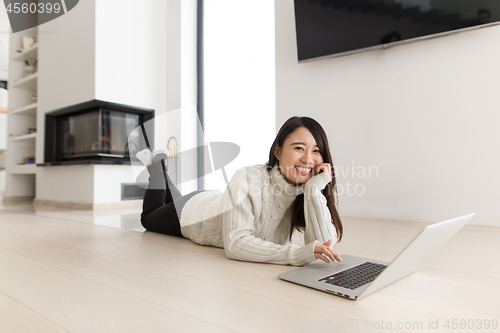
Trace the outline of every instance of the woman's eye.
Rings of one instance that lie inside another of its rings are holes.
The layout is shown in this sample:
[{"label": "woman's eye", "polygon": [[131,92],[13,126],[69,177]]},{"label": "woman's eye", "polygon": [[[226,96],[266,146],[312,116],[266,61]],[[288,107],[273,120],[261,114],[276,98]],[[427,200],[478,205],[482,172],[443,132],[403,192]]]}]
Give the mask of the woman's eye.
[{"label": "woman's eye", "polygon": [[[303,148],[301,147],[295,147],[295,149],[303,150]],[[315,151],[313,152],[320,153],[320,150],[318,149],[317,150],[313,150]]]}]

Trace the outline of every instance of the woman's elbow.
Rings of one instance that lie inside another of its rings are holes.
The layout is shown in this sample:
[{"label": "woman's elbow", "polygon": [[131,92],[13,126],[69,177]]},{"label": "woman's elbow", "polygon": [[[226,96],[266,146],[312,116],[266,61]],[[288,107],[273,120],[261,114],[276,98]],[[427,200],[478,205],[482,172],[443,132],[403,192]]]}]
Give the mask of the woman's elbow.
[{"label": "woman's elbow", "polygon": [[239,260],[241,260],[237,254],[235,253],[234,252],[231,245],[224,247],[225,254],[228,259]]}]

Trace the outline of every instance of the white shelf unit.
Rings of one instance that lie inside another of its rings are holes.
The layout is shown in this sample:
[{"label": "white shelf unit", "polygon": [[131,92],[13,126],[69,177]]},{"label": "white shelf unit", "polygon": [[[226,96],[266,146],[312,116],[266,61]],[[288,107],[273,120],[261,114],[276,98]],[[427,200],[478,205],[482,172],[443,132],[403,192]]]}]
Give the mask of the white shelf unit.
[{"label": "white shelf unit", "polygon": [[9,114],[14,115],[25,115],[33,117],[36,117],[36,113],[38,105],[37,103],[33,103],[16,109],[9,112]]},{"label": "white shelf unit", "polygon": [[36,174],[36,165],[34,164],[25,164],[23,165],[19,165],[14,168],[11,170],[7,169],[10,174],[15,175],[32,175]]},{"label": "white shelf unit", "polygon": [[15,88],[28,90],[33,91],[37,91],[37,81],[38,75],[39,74],[35,73],[28,76],[18,80],[12,83],[12,88]]},{"label": "white shelf unit", "polygon": [[4,201],[25,201],[35,196],[34,190],[35,186],[37,169],[36,164],[28,164],[24,162],[29,158],[35,158],[38,139],[36,131],[38,106],[34,97],[38,90],[38,74],[35,67],[34,73],[24,77],[24,71],[27,63],[32,67],[37,61],[39,47],[38,43],[23,49],[22,44],[23,36],[33,36],[36,43],[38,39],[38,28],[37,27],[11,35],[9,73],[9,79],[8,134],[6,164],[6,188]]},{"label": "white shelf unit", "polygon": [[33,144],[35,143],[36,139],[36,133],[29,133],[31,134],[26,134],[18,136],[12,137],[9,139],[12,141],[18,141],[33,142]]},{"label": "white shelf unit", "polygon": [[37,58],[38,43],[34,43],[36,44],[24,50],[23,51],[12,56],[11,61],[14,61],[23,62],[26,60],[30,61],[31,60],[36,60]]}]

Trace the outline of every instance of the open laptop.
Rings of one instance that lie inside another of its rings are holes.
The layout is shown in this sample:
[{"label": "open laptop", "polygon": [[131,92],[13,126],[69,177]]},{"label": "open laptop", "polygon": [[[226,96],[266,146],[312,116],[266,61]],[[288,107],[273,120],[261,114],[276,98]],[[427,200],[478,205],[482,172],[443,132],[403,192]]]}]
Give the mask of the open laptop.
[{"label": "open laptop", "polygon": [[469,221],[474,217],[475,213],[426,226],[391,263],[349,255],[341,255],[342,262],[327,263],[323,261],[288,271],[277,275],[281,279],[324,291],[339,296],[354,300],[362,298],[416,271],[424,262],[447,242]]}]

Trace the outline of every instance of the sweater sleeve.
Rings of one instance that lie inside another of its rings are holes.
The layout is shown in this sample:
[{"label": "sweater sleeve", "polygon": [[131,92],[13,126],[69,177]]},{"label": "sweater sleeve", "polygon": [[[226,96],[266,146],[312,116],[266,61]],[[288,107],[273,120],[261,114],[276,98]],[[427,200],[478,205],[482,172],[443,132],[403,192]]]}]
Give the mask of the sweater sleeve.
[{"label": "sweater sleeve", "polygon": [[[237,260],[298,266],[303,266],[316,260],[314,257],[314,248],[315,242],[302,246],[290,243],[283,245],[264,240],[258,237],[254,236],[254,224],[256,221],[253,204],[249,192],[252,189],[249,184],[255,184],[254,182],[250,182],[244,169],[240,169],[234,174],[225,191],[222,198],[222,228],[225,253],[228,258]],[[253,190],[259,190],[254,187]]]},{"label": "sweater sleeve", "polygon": [[331,215],[327,205],[326,197],[321,192],[331,180],[331,176],[325,173],[320,173],[312,178],[305,184],[304,191],[304,208],[305,222],[304,241],[307,244],[316,240],[322,243],[324,243],[331,239],[332,239],[332,243],[331,248],[337,243],[337,233],[332,221]]}]

